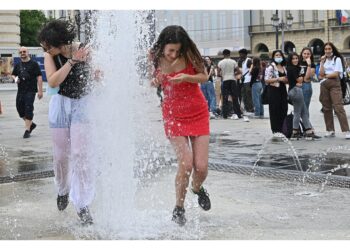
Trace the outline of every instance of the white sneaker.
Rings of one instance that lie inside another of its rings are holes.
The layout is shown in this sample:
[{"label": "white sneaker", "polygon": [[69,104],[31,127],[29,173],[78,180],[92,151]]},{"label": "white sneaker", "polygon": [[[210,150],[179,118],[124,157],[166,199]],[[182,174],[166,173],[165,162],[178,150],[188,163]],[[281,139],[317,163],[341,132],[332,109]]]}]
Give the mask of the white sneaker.
[{"label": "white sneaker", "polygon": [[217,117],[211,112],[209,112],[209,118],[211,119],[215,119]]},{"label": "white sneaker", "polygon": [[230,119],[234,120],[238,120],[240,118],[236,115],[238,114],[233,114]]},{"label": "white sneaker", "polygon": [[243,116],[243,121],[246,122],[250,122],[249,118],[247,116]]},{"label": "white sneaker", "polygon": [[345,132],[346,134],[345,135],[345,139],[350,139],[350,131]]},{"label": "white sneaker", "polygon": [[325,137],[329,137],[327,138],[331,137],[335,137],[335,132],[333,131],[327,131],[325,135]]}]

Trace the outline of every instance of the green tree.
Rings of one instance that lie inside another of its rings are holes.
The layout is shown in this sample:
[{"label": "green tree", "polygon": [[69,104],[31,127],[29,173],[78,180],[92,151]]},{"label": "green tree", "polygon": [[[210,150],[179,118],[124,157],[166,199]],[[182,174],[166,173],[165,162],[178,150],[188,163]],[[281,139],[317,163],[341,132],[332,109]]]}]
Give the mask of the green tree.
[{"label": "green tree", "polygon": [[21,10],[20,13],[20,27],[21,45],[24,46],[39,46],[39,44],[37,40],[37,35],[43,24],[47,22],[47,19],[42,11],[36,10]]}]

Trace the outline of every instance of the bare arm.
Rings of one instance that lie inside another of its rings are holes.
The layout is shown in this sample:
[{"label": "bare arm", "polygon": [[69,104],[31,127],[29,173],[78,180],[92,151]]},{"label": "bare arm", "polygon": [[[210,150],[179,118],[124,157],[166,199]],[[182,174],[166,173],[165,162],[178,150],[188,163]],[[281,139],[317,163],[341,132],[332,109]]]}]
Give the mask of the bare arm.
[{"label": "bare arm", "polygon": [[46,53],[44,55],[44,65],[48,82],[51,88],[52,87],[56,87],[60,85],[65,79],[71,70],[72,66],[68,60],[58,71],[57,69],[52,56],[50,54]]},{"label": "bare arm", "polygon": [[205,70],[205,72],[203,73],[198,73],[194,75],[190,75],[182,73],[178,74],[173,77],[168,79],[171,82],[175,83],[188,82],[197,84],[200,83],[204,83],[208,81],[208,75]]}]

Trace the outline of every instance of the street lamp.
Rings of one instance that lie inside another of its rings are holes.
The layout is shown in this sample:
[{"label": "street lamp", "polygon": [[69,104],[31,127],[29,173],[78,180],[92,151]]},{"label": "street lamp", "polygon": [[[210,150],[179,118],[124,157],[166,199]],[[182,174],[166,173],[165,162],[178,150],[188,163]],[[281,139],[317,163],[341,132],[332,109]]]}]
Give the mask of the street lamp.
[{"label": "street lamp", "polygon": [[276,10],[276,13],[272,15],[271,20],[272,25],[276,30],[276,49],[278,49],[278,33],[280,29],[282,33],[282,42],[281,49],[283,53],[285,52],[284,49],[284,30],[288,30],[291,28],[293,21],[293,17],[290,12],[289,12],[285,23],[284,18],[284,11],[282,11],[281,18],[281,23],[278,14],[278,10]]}]

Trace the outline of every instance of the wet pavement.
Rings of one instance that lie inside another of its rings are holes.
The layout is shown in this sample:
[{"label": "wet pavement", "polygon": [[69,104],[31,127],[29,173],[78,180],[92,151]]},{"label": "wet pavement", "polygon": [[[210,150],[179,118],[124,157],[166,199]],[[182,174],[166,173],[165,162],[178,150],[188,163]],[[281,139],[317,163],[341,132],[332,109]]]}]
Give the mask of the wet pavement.
[{"label": "wet pavement", "polygon": [[[196,219],[191,220],[189,225],[203,225],[197,233],[189,233],[188,229],[182,231],[168,224],[172,202],[168,196],[159,198],[165,202],[160,205],[155,200],[153,206],[160,206],[165,219],[160,222],[163,233],[155,232],[132,232],[130,237],[115,236],[114,238],[198,239],[349,239],[350,233],[348,229],[347,203],[350,193],[349,188],[327,187],[323,191],[321,186],[331,174],[341,176],[325,183],[348,187],[348,170],[346,166],[350,163],[349,143],[340,132],[338,121],[335,116],[336,138],[323,138],[319,141],[272,142],[269,119],[252,119],[247,123],[240,120],[211,120],[210,156],[210,171],[207,184],[216,205],[210,213],[198,212],[198,207],[191,212]],[[53,178],[43,178],[53,176],[52,165],[51,141],[47,119],[49,97],[45,96],[42,100],[36,100],[34,121],[38,124],[30,139],[23,139],[24,127],[23,122],[19,119],[14,105],[16,92],[11,86],[0,85],[0,99],[3,105],[4,114],[0,115],[0,184],[0,218],[0,239],[92,239],[107,238],[92,229],[81,230],[72,207],[62,214],[56,211]],[[157,184],[164,188],[164,194],[170,192],[173,199],[173,188],[174,166],[171,171],[157,170],[149,181],[156,184],[140,188],[139,194],[151,192]],[[311,121],[318,135],[325,135],[323,116],[319,111],[322,107],[318,101],[319,84],[313,83],[314,92],[311,104]],[[151,129],[173,158],[172,149],[164,136],[159,107],[155,106],[154,111],[150,114],[152,122]],[[301,182],[298,160],[303,171],[314,172],[321,175],[321,181],[311,184]],[[350,118],[350,107],[346,106],[347,117]],[[330,172],[340,165],[346,168]],[[268,117],[268,108],[265,104],[265,116]],[[188,205],[191,211],[195,201]],[[327,225],[327,220],[332,220],[331,225]],[[172,160],[167,158],[168,164]]]}]

